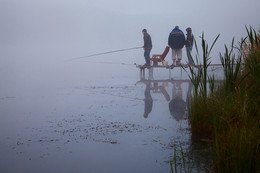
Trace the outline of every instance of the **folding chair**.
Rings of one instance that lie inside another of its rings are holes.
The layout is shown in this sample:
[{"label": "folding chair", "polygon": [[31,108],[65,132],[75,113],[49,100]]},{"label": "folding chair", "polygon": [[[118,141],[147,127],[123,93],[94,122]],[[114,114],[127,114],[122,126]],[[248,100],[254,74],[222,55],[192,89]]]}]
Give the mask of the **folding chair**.
[{"label": "folding chair", "polygon": [[150,62],[151,60],[153,62],[153,66],[157,66],[158,64],[158,62],[163,62],[165,58],[169,51],[169,48],[171,47],[167,46],[164,51],[160,56],[160,54],[156,54],[152,55],[152,58],[150,58]]}]

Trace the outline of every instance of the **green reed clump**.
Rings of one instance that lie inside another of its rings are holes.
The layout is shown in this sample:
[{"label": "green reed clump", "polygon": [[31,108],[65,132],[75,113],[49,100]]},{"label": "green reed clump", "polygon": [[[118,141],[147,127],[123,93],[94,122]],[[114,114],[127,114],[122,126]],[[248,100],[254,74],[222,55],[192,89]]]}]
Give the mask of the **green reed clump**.
[{"label": "green reed clump", "polygon": [[259,130],[253,122],[250,123],[250,125],[242,125],[241,122],[237,122],[237,124],[231,126],[221,133],[218,131],[216,131],[217,134],[215,138],[215,142],[213,150],[214,166],[215,172],[254,172],[259,171],[259,136]]},{"label": "green reed clump", "polygon": [[173,158],[170,162],[171,169],[171,173],[175,173],[182,172],[182,171],[186,173],[191,173],[192,171],[192,169],[190,163],[186,158],[184,155],[184,152],[181,146],[180,149],[181,150],[177,150],[175,146],[174,149],[174,154]]},{"label": "green reed clump", "polygon": [[225,44],[225,51],[224,55],[220,54],[220,58],[222,66],[223,66],[225,81],[225,86],[227,91],[234,91],[238,80],[241,65],[242,55],[241,53],[239,56],[235,56],[237,55],[233,53],[234,47],[234,39],[233,37],[231,48],[230,52]]},{"label": "green reed clump", "polygon": [[[251,28],[246,28],[248,36],[240,42],[237,56],[234,52],[234,40],[233,38],[230,51],[225,44],[225,55],[220,54],[220,58],[224,72],[224,82],[216,88],[214,76],[208,76],[207,69],[210,64],[209,54],[218,37],[217,37],[209,50],[203,36],[202,37],[203,63],[194,67],[199,67],[197,71],[192,67],[189,68],[191,73],[190,78],[195,87],[190,106],[190,111],[189,120],[192,132],[195,135],[211,138],[215,141],[212,147],[212,151],[214,167],[214,172],[255,172],[260,171],[260,84],[260,44],[259,35]],[[210,89],[210,93],[208,93],[207,86],[207,82]]]},{"label": "green reed clump", "polygon": [[[216,42],[220,35],[220,34],[217,36],[210,48],[206,41],[204,37],[204,33],[203,32],[201,37],[202,45],[202,64],[199,60],[200,55],[198,49],[196,41],[195,40],[196,56],[195,54],[196,61],[194,61],[193,57],[191,57],[193,62],[195,62],[196,66],[195,64],[196,69],[195,70],[194,66],[189,66],[189,69],[190,73],[189,77],[192,83],[194,88],[194,93],[193,91],[194,96],[201,96],[205,98],[207,97],[207,92],[208,88],[207,84],[209,79],[210,83],[210,90],[213,91],[212,85],[213,87],[214,85],[214,76],[209,76],[207,72],[207,70],[209,66],[211,63],[210,58],[210,54]],[[183,66],[183,69],[187,72],[185,68]]]},{"label": "green reed clump", "polygon": [[260,40],[259,35],[257,35],[255,31],[250,27],[250,29],[246,28],[247,29],[248,37],[249,42],[243,42],[243,46],[242,44],[244,54],[245,56],[244,60],[245,62],[245,68],[244,72],[246,73],[245,76],[245,80],[246,81],[241,84],[241,88],[244,88],[247,95],[251,98],[249,102],[248,103],[248,109],[251,113],[249,114],[254,115],[259,117],[260,113],[259,111],[260,103],[260,51]]},{"label": "green reed clump", "polygon": [[[209,88],[211,93],[213,93],[215,86],[215,80],[214,75],[210,76],[207,72],[209,67],[211,63],[210,58],[210,54],[214,46],[220,35],[218,35],[215,39],[213,43],[209,48],[209,46],[204,37],[204,34],[202,34],[201,39],[202,45],[201,43],[202,51],[202,63],[199,61],[200,57],[196,41],[195,42],[196,53],[195,58],[196,58],[194,62],[193,56],[192,59],[194,63],[195,61],[196,66],[189,66],[189,69],[190,73],[189,77],[193,85],[193,96],[190,107],[191,109],[189,119],[191,125],[192,123],[191,129],[193,133],[203,133],[208,134],[212,133],[212,130],[208,130],[213,128],[211,117],[212,119],[211,113],[212,115],[211,109],[207,108],[210,107],[211,101],[207,99],[208,97],[208,86]],[[185,68],[183,66],[183,69],[187,72]]]}]

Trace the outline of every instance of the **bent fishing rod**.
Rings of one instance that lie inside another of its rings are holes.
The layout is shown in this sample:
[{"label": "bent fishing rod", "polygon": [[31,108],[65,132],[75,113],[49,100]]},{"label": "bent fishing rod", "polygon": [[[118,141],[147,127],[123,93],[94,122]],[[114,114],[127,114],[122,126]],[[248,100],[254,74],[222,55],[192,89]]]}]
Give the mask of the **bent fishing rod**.
[{"label": "bent fishing rod", "polygon": [[128,48],[124,49],[116,50],[105,52],[94,54],[85,56],[77,57],[70,60],[73,60],[85,58],[97,56],[107,54],[119,52],[124,51],[136,49],[142,48],[144,47],[135,47],[133,48]]}]

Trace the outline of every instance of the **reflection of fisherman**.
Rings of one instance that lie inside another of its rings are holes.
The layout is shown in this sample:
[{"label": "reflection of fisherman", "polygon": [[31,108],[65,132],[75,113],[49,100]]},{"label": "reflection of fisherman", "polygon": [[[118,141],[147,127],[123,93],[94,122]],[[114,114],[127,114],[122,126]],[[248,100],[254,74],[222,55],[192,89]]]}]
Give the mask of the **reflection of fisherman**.
[{"label": "reflection of fisherman", "polygon": [[182,89],[180,85],[180,83],[176,83],[176,87],[174,83],[173,85],[172,92],[172,99],[169,103],[169,109],[172,116],[178,121],[182,120],[184,118],[186,107],[186,101],[185,103],[182,97]]},{"label": "reflection of fisherman", "polygon": [[147,81],[146,83],[145,81],[146,86],[144,94],[145,94],[145,98],[144,100],[145,104],[144,113],[144,118],[147,118],[149,113],[152,111],[153,100],[151,96],[150,89],[151,91],[150,84],[151,86],[151,82]]}]

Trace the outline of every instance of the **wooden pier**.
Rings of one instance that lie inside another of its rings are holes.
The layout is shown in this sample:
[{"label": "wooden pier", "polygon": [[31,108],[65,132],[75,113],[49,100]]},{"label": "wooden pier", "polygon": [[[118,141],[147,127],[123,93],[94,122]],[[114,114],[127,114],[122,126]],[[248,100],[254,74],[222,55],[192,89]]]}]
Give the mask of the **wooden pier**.
[{"label": "wooden pier", "polygon": [[[151,74],[152,76],[153,72],[153,68],[159,68],[168,69],[169,71],[169,79],[171,76],[171,70],[175,68],[180,68],[182,71],[182,68],[187,68],[190,66],[187,64],[183,64],[179,65],[173,65],[175,66],[171,65],[163,66],[164,65],[148,66],[140,65],[136,65],[136,67],[140,69],[140,80],[145,79],[145,69],[148,69],[150,74],[149,75]],[[222,66],[222,64],[210,64],[209,66],[213,67],[214,66]],[[191,67],[200,68],[203,66],[201,65],[194,65]]]},{"label": "wooden pier", "polygon": [[140,80],[144,79],[145,77],[145,69],[148,69],[150,74],[154,73],[153,72],[154,67],[155,68],[159,68],[168,69],[169,71],[169,79],[171,75],[171,70],[175,68],[181,68],[182,70],[182,67],[187,68],[188,68],[188,65],[176,65],[174,66],[170,65],[164,66],[162,65],[152,66],[136,65],[136,67],[140,69]]},{"label": "wooden pier", "polygon": [[148,66],[140,65],[136,65],[136,67],[140,69],[140,79],[144,79],[145,77],[145,69],[148,69],[150,73],[151,70],[153,70],[153,68],[160,68],[169,69],[169,66],[158,66],[160,65],[156,66]]}]

